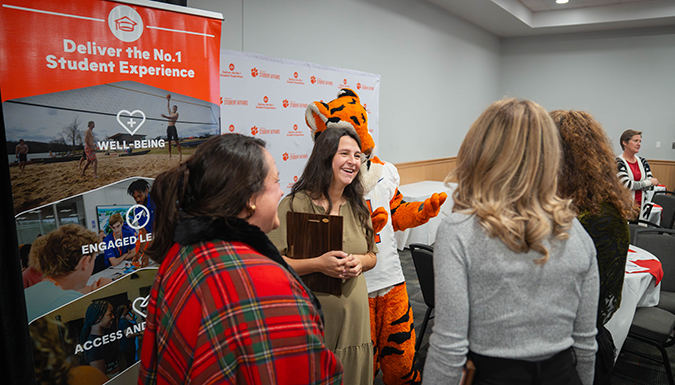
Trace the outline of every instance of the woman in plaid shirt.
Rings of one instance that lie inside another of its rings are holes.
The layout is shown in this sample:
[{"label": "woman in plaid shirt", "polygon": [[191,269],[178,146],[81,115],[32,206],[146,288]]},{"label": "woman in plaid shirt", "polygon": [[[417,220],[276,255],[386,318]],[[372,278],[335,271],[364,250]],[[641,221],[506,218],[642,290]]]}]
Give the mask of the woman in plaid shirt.
[{"label": "woman in plaid shirt", "polygon": [[171,383],[220,384],[342,384],[342,364],[325,346],[321,308],[315,297],[283,259],[265,234],[278,227],[277,205],[282,195],[276,167],[262,140],[235,134],[213,137],[201,146],[194,155],[183,164],[158,176],[150,193],[156,205],[153,242],[146,253],[161,265],[151,292],[141,357],[139,384]]}]

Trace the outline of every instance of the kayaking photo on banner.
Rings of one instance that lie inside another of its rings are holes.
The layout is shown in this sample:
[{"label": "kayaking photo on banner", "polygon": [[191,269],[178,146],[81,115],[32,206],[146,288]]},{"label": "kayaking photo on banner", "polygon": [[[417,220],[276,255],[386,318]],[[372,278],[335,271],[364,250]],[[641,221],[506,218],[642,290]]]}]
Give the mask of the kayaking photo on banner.
[{"label": "kayaking photo on banner", "polygon": [[141,345],[147,299],[158,267],[143,252],[151,242],[155,206],[149,193],[156,175],[184,161],[209,137],[221,134],[219,66],[222,15],[168,4],[130,1],[118,2],[95,0],[0,0],[0,89],[17,235],[22,261],[24,290],[38,381],[60,375],[85,379],[87,383],[102,383],[96,377],[112,383],[127,383],[137,372],[138,353]]}]

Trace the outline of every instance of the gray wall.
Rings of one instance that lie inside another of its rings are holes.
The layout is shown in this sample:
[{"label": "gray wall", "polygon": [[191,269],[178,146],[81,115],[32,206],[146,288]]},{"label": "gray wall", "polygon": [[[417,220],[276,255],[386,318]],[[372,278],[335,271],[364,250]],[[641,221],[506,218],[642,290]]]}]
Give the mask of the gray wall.
[{"label": "gray wall", "polygon": [[[533,99],[547,109],[575,109],[588,111],[603,125],[614,145],[616,153],[620,153],[619,138],[624,129],[632,128],[643,132],[643,143],[640,155],[650,159],[675,160],[675,151],[670,147],[675,140],[675,28],[631,30],[627,31],[504,39],[502,43],[501,68],[501,95]],[[656,141],[661,141],[661,148],[656,148]]]},{"label": "gray wall", "polygon": [[[378,153],[383,160],[396,163],[456,156],[462,140],[470,125],[487,106],[499,97],[500,45],[497,37],[448,13],[424,0],[305,0],[283,1],[261,0],[189,0],[190,7],[222,12],[223,16],[222,48],[250,52],[380,74],[382,78],[380,93],[380,140]],[[326,95],[325,100],[331,100],[336,95]]]},{"label": "gray wall", "polygon": [[[577,109],[589,111],[602,123],[619,153],[618,137],[627,127],[644,131],[641,155],[653,159],[675,160],[675,151],[670,148],[675,139],[675,75],[675,28],[667,28],[501,39],[423,0],[301,0],[285,1],[259,0],[189,0],[189,6],[221,12],[224,16],[221,48],[237,50],[382,74],[380,109],[380,157],[391,162],[408,162],[455,156],[470,125],[491,102],[505,96],[533,99],[548,109]],[[656,148],[656,141],[661,141],[661,149]]]}]

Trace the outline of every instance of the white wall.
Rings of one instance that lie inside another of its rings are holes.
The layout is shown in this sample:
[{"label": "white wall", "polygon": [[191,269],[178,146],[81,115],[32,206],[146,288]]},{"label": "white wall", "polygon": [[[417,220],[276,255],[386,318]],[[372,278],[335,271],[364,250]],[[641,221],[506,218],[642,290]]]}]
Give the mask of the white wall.
[{"label": "white wall", "polygon": [[[375,73],[382,75],[380,109],[380,145],[378,153],[382,159],[396,163],[456,156],[462,140],[470,125],[487,106],[499,97],[500,49],[499,38],[448,13],[424,0],[299,0],[289,1],[255,0],[189,0],[190,7],[221,12],[224,16],[221,48],[237,50]],[[326,95],[325,100],[332,100],[337,95]]]},{"label": "white wall", "polygon": [[[618,32],[595,33],[503,39],[502,44],[501,69],[501,94],[535,100],[547,109],[575,109],[588,111],[603,125],[614,145],[616,153],[620,153],[619,138],[624,129],[632,128],[643,132],[643,146],[639,154],[650,159],[675,160],[675,151],[670,147],[675,140],[675,27],[655,29],[633,30]],[[661,141],[661,148],[656,148],[656,141]]]},{"label": "white wall", "polygon": [[[190,0],[188,6],[221,12],[224,16],[222,48],[244,51],[382,74],[379,153],[383,159],[395,163],[455,156],[470,125],[491,102],[507,95],[534,100],[548,109],[579,109],[589,111],[602,123],[619,152],[618,137],[627,127],[644,131],[641,155],[653,159],[675,160],[675,151],[670,148],[675,139],[675,77],[672,69],[675,62],[675,28],[667,28],[500,39],[493,35],[423,0],[297,0],[289,1],[255,0]],[[656,148],[656,141],[661,141],[661,149]]]}]

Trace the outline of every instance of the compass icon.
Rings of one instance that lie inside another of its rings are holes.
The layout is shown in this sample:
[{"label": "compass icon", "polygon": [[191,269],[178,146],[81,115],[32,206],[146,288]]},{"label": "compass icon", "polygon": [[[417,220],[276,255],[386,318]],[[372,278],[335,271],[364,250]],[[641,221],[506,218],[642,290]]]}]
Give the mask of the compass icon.
[{"label": "compass icon", "polygon": [[128,225],[132,228],[136,230],[143,228],[147,225],[150,220],[150,213],[147,207],[137,204],[129,208],[126,214],[126,221]]}]

